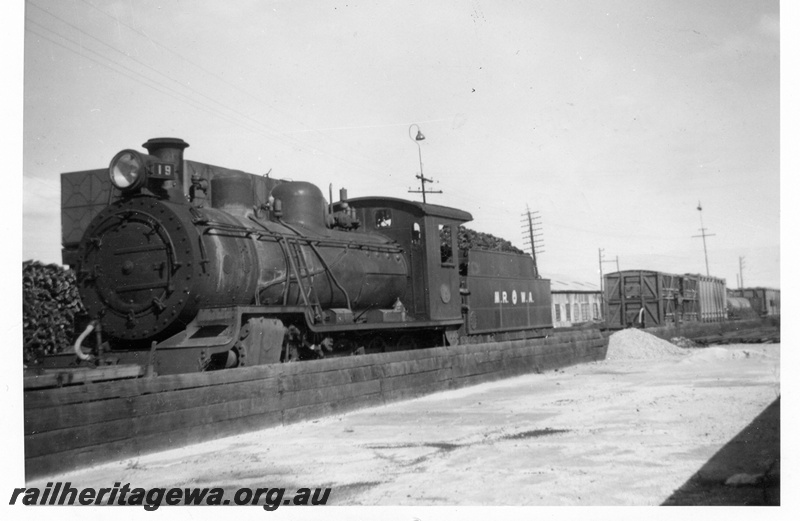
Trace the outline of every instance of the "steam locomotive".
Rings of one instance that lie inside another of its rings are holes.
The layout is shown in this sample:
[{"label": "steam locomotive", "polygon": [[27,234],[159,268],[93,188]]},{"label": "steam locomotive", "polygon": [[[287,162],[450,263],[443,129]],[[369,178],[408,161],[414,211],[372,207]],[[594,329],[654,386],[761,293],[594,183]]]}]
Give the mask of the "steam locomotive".
[{"label": "steam locomotive", "polygon": [[[76,355],[87,363],[132,363],[150,367],[158,374],[204,371],[303,359],[472,342],[542,336],[552,327],[550,281],[538,277],[529,255],[458,248],[458,227],[473,217],[460,209],[385,197],[348,198],[343,188],[338,202],[327,201],[319,188],[307,182],[280,180],[183,159],[186,142],[175,138],[155,138],[143,143],[147,153],[129,148],[114,155],[108,168],[62,174],[62,202],[63,261],[76,270],[80,294],[93,322],[75,344]],[[86,347],[87,337],[95,339],[93,347]]]}]

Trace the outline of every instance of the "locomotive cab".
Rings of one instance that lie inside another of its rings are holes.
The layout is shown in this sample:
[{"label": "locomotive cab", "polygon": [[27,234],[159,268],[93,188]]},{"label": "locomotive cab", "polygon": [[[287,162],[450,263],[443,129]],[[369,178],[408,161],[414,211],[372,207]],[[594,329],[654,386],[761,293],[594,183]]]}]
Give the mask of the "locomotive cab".
[{"label": "locomotive cab", "polygon": [[[435,321],[446,327],[457,327],[462,321],[459,293],[458,252],[457,238],[459,225],[472,220],[472,216],[468,212],[448,207],[409,201],[395,198],[364,197],[346,200],[349,207],[354,209],[361,226],[360,231],[367,233],[379,233],[392,239],[405,251],[409,268],[406,283],[406,298],[404,305],[417,319]],[[340,201],[334,205],[334,211],[340,210],[344,204]]]}]

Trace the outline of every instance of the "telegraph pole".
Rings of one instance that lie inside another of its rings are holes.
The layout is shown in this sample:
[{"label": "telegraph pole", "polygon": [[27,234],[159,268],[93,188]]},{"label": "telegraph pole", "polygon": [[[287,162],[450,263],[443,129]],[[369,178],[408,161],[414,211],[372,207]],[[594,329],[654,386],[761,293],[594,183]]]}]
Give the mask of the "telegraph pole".
[{"label": "telegraph pole", "polygon": [[544,250],[541,250],[539,245],[543,244],[543,240],[537,240],[536,237],[542,237],[541,233],[535,233],[533,232],[541,231],[538,211],[531,212],[528,206],[526,204],[526,212],[523,216],[523,226],[524,232],[523,237],[527,241],[523,244],[530,245],[532,259],[534,264],[534,274],[536,278],[540,278],[538,269],[537,254],[544,253]]},{"label": "telegraph pole", "polygon": [[706,270],[707,276],[710,276],[708,261],[706,242],[706,237],[716,236],[713,234],[707,234],[703,223],[702,216],[702,206],[699,200],[697,209],[700,213],[701,226],[700,231],[701,231],[701,235],[692,236],[693,238],[702,237],[703,241],[705,260]]},{"label": "telegraph pole", "polygon": [[744,257],[740,256],[739,259],[739,289],[742,289],[744,286],[743,279]]},{"label": "telegraph pole", "polygon": [[607,306],[606,297],[604,288],[603,261],[603,249],[598,247],[598,258],[600,274],[600,280],[601,302],[602,307],[601,312],[601,317],[605,317]]},{"label": "telegraph pole", "polygon": [[602,257],[604,257],[604,249],[599,249],[599,260],[601,268],[601,274],[602,272],[602,264],[604,263],[608,263],[612,262],[616,263],[616,268],[618,273],[620,270],[619,263],[619,259],[617,255],[613,260],[606,260]]},{"label": "telegraph pole", "polygon": [[430,190],[425,190],[425,183],[432,183],[434,179],[425,178],[421,173],[418,175],[414,176],[421,181],[421,190],[408,190],[409,193],[421,193],[423,198],[423,203],[426,203],[426,198],[425,193],[431,193],[440,194],[443,192],[440,190],[436,191]]},{"label": "telegraph pole", "polygon": [[605,293],[604,292],[604,288],[603,263],[603,253],[604,249],[598,247],[598,257],[600,277],[600,285],[601,293],[604,297]]},{"label": "telegraph pole", "polygon": [[620,271],[619,264],[619,259],[616,255],[614,260],[604,260],[604,249],[599,247],[598,252],[598,259],[600,271],[600,278],[601,282],[600,286],[601,290],[601,297],[604,308],[601,313],[604,317],[607,307],[607,302],[605,292],[604,284],[603,265],[604,263],[615,262],[618,273]]}]

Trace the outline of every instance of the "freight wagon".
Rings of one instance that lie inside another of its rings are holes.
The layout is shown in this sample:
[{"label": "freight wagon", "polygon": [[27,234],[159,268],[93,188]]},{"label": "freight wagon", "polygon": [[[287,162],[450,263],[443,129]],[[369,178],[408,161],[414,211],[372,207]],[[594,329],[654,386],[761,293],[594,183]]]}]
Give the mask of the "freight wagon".
[{"label": "freight wagon", "polygon": [[629,270],[609,273],[604,276],[604,291],[608,309],[606,320],[609,327],[649,327],[690,320],[696,320],[696,286],[692,280],[685,280],[679,275],[643,270]]},{"label": "freight wagon", "polygon": [[754,310],[753,310],[749,300],[743,297],[728,296],[727,299],[728,319],[733,320],[737,320],[754,319],[758,317]]},{"label": "freight wagon", "polygon": [[780,316],[780,290],[758,287],[755,288],[748,288],[732,290],[731,295],[735,297],[740,297],[745,298],[749,301],[752,308],[757,315],[762,317],[769,316]]},{"label": "freight wagon", "polygon": [[698,306],[699,320],[705,322],[724,321],[727,317],[727,298],[726,283],[724,279],[701,275],[686,275],[687,278],[697,280],[698,296],[697,300]]},{"label": "freight wagon", "polygon": [[606,322],[609,327],[649,327],[686,322],[723,320],[727,317],[725,280],[693,274],[674,274],[644,270],[628,270],[606,274],[604,280],[607,307]]}]

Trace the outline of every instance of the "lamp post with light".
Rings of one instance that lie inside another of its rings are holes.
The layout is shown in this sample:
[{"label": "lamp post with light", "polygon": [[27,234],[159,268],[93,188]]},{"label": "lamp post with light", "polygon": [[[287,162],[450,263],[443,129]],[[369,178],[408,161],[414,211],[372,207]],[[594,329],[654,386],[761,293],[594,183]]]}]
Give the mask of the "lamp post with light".
[{"label": "lamp post with light", "polygon": [[[421,190],[417,191],[413,190],[409,190],[409,193],[422,193],[423,203],[426,204],[426,196],[425,183],[433,182],[433,179],[428,179],[424,177],[420,142],[426,139],[425,138],[417,124],[412,124],[409,128],[409,138],[417,145],[418,149],[420,169],[420,173],[416,177],[421,181]],[[427,193],[443,193],[440,191],[427,191]],[[412,135],[412,129],[416,127],[416,135]]]}]

